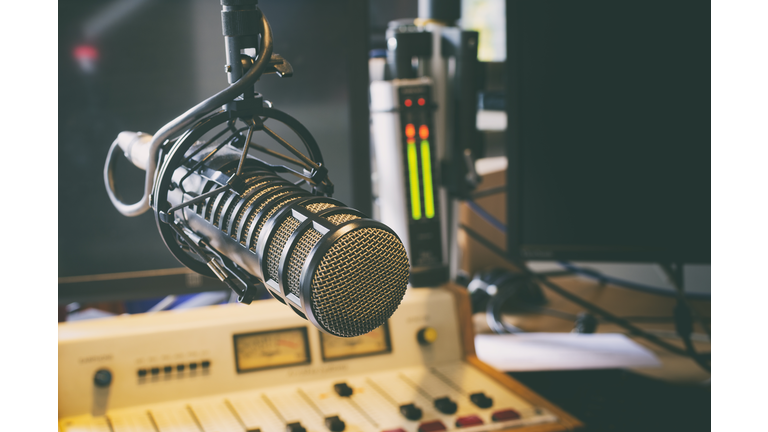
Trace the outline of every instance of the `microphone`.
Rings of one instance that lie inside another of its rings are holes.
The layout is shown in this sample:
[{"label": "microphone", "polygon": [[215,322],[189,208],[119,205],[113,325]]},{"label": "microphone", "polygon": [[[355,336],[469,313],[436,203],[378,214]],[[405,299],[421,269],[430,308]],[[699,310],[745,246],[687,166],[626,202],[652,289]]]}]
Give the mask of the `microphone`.
[{"label": "microphone", "polygon": [[197,246],[206,245],[232,261],[236,267],[259,279],[276,299],[289,306],[300,316],[327,333],[344,337],[358,336],[381,326],[396,310],[405,293],[409,275],[408,257],[402,242],[390,228],[331,198],[314,195],[279,176],[274,170],[254,159],[242,176],[242,193],[229,190],[213,193],[221,185],[215,179],[227,179],[236,169],[240,152],[234,146],[226,146],[202,166],[202,174],[189,168],[200,163],[194,158],[185,165],[173,169],[167,200],[169,206],[176,206],[207,193],[208,197],[196,205],[186,206],[175,214],[174,221],[188,227],[188,237],[197,236]]},{"label": "microphone", "polygon": [[[227,72],[231,85],[182,114],[153,135],[122,131],[109,149],[103,175],[109,196],[118,211],[127,216],[135,216],[152,209],[161,237],[172,254],[186,267],[207,276],[219,278],[238,294],[238,301],[248,304],[255,299],[260,287],[325,333],[342,337],[362,336],[385,323],[398,307],[407,289],[410,268],[406,250],[393,229],[332,198],[333,188],[318,145],[303,125],[288,114],[273,108],[252,86],[262,75],[272,73],[285,78],[292,76],[292,66],[279,55],[272,52],[272,31],[256,0],[221,0],[223,32],[227,51]],[[125,203],[119,198],[113,174],[119,149],[136,166],[146,171],[144,197],[134,204]],[[274,131],[288,127],[306,148],[306,155]],[[291,154],[287,155],[257,143],[255,137],[264,134]],[[256,157],[250,151],[258,151],[279,163]],[[290,182],[286,176],[295,176],[299,181]],[[256,49],[255,58],[246,52]]]}]

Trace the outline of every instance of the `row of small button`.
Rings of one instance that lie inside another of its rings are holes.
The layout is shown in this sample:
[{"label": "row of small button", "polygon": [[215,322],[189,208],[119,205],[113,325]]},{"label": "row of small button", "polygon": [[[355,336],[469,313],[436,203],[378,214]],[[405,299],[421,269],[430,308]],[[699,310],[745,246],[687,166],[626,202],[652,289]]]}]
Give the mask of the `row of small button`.
[{"label": "row of small button", "polygon": [[[148,374],[155,375],[155,376],[160,374],[161,370],[166,374],[172,373],[174,366],[168,365],[161,368],[160,367],[144,368],[138,369],[137,373],[138,377],[142,378],[147,376]],[[178,373],[182,373],[188,367],[190,371],[195,371],[199,366],[204,370],[209,368],[211,364],[209,360],[205,360],[199,363],[195,362],[187,364],[179,364],[175,366],[175,368]]]}]

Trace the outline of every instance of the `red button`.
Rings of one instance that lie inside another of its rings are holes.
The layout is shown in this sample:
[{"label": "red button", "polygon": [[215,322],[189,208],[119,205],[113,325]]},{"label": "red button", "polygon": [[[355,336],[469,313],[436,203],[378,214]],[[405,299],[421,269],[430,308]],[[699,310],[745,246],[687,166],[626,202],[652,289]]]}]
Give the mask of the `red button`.
[{"label": "red button", "polygon": [[439,419],[434,421],[426,422],[421,423],[418,429],[418,432],[436,432],[447,431],[445,426]]},{"label": "red button", "polygon": [[492,414],[492,420],[496,422],[511,420],[519,419],[521,414],[512,409],[506,409],[504,410],[497,411]]},{"label": "red button", "polygon": [[458,418],[455,423],[457,427],[468,427],[475,426],[483,424],[483,420],[476,415],[471,415]]}]

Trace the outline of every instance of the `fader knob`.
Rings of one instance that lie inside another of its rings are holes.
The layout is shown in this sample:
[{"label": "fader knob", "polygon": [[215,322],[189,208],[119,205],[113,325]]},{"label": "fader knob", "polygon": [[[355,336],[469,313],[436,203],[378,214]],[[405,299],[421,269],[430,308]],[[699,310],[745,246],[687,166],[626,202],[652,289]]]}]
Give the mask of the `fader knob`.
[{"label": "fader knob", "polygon": [[408,404],[402,405],[399,408],[400,412],[406,419],[414,421],[421,419],[422,415],[422,410],[412,403]]},{"label": "fader knob", "polygon": [[334,416],[325,418],[325,424],[331,432],[340,432],[344,431],[346,426],[344,422],[337,416]]},{"label": "fader knob", "polygon": [[417,338],[418,342],[422,345],[427,345],[431,344],[436,341],[437,337],[437,332],[434,328],[430,327],[425,327],[420,329],[417,334]]},{"label": "fader knob", "polygon": [[334,389],[336,393],[340,396],[344,397],[348,397],[352,395],[354,390],[345,383],[338,383],[334,385]]},{"label": "fader knob", "polygon": [[493,399],[487,396],[482,392],[477,392],[479,393],[474,393],[470,395],[470,399],[474,404],[480,408],[490,408],[493,404]]},{"label": "fader knob", "polygon": [[290,423],[286,425],[286,427],[285,432],[306,432],[306,429],[302,426],[300,422],[296,422],[294,423]]},{"label": "fader knob", "polygon": [[443,397],[434,400],[434,405],[437,410],[445,414],[454,414],[457,410],[457,404],[448,397]]}]

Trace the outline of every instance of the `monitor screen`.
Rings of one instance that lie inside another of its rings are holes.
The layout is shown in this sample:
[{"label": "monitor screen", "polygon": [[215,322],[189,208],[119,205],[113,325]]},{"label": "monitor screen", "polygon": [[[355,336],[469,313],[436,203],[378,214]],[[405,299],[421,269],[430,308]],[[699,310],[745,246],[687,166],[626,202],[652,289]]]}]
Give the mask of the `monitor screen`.
[{"label": "monitor screen", "polygon": [[673,262],[710,262],[710,9],[708,3],[686,2],[576,2],[539,0],[507,2],[507,62],[508,250],[520,259]]}]

